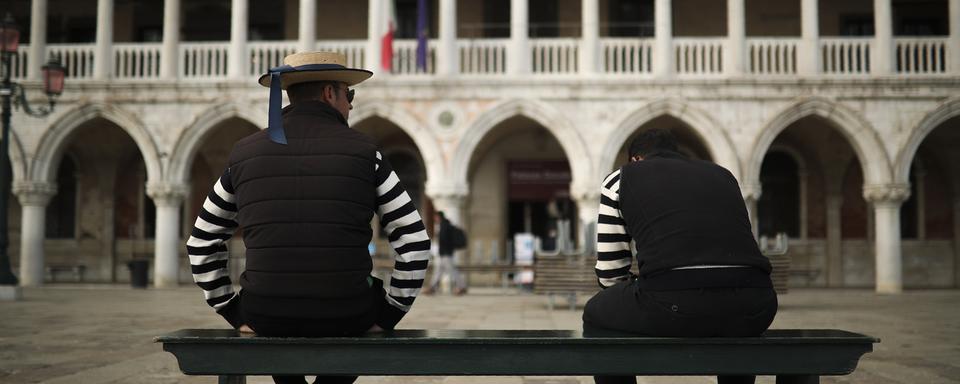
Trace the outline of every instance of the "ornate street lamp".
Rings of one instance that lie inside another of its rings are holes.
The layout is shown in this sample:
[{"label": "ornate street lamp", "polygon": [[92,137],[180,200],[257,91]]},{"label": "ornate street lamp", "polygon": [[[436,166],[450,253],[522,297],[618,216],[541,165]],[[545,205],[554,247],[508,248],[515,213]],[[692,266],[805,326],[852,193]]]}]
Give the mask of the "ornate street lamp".
[{"label": "ornate street lamp", "polygon": [[7,249],[9,242],[7,230],[8,224],[8,203],[11,190],[11,176],[8,171],[10,167],[9,152],[10,125],[12,110],[14,103],[30,116],[43,117],[49,115],[54,109],[56,98],[62,93],[64,86],[65,70],[55,58],[42,67],[44,90],[48,97],[48,105],[35,110],[31,108],[26,97],[25,89],[19,84],[11,81],[13,56],[17,54],[19,45],[19,29],[11,15],[8,12],[0,24],[0,58],[2,62],[3,80],[0,95],[2,99],[2,136],[0,136],[0,285],[16,285],[18,281],[17,277],[12,273]]}]

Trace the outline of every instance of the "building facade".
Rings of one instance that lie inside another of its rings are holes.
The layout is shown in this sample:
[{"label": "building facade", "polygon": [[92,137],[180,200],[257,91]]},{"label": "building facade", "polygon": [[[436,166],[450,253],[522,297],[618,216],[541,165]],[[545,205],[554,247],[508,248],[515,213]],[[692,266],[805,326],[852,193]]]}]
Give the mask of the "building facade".
[{"label": "building facade", "polygon": [[[346,53],[350,65],[372,69],[376,76],[359,86],[350,125],[375,137],[424,212],[442,210],[471,234],[467,262],[480,264],[506,258],[512,235],[528,231],[545,238],[556,223],[572,223],[561,232],[583,246],[596,219],[600,180],[625,161],[625,144],[640,131],[655,127],[673,129],[687,155],[721,164],[737,177],[759,236],[788,233],[793,267],[811,273],[793,277],[793,285],[874,288],[878,291],[960,286],[960,0],[726,0],[434,0],[429,3],[427,68],[416,67],[416,1],[216,0],[145,2],[115,0],[11,0],[12,12],[26,32],[12,72],[39,99],[40,65],[56,54],[68,69],[67,87],[53,114],[41,120],[14,112],[11,151],[13,182],[10,223],[12,261],[24,285],[39,285],[52,279],[50,265],[85,265],[87,281],[125,281],[127,260],[151,258],[153,284],[163,287],[191,281],[183,244],[205,194],[222,171],[233,142],[266,126],[268,93],[254,79],[295,51],[332,50]],[[393,19],[396,38],[385,70],[382,38]],[[242,268],[242,242],[234,240],[232,248]]]}]

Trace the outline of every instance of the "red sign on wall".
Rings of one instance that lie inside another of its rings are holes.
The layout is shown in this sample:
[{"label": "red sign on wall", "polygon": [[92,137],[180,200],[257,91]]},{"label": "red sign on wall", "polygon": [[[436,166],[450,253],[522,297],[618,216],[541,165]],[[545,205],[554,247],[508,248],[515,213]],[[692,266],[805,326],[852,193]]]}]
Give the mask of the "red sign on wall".
[{"label": "red sign on wall", "polygon": [[563,160],[525,160],[523,161],[511,161],[507,163],[508,183],[508,199],[513,200],[542,201],[548,201],[555,198],[569,197],[569,185],[572,178],[568,162]]}]

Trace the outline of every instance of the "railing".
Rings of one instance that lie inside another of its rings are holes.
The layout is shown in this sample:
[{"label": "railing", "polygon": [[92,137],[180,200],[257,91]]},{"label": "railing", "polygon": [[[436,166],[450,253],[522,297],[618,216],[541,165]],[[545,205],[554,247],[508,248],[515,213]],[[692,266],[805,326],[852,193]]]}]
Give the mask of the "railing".
[{"label": "railing", "polygon": [[872,38],[868,37],[864,38],[821,38],[820,42],[822,62],[822,69],[824,74],[868,74],[870,70],[870,59]]},{"label": "railing", "polygon": [[159,78],[161,49],[162,45],[159,43],[125,43],[123,44],[114,44],[113,48],[114,52],[114,70],[115,78],[127,80],[137,80],[154,79]]},{"label": "railing", "polygon": [[365,58],[365,52],[367,44],[367,40],[331,40],[327,41],[317,42],[315,49],[319,51],[328,51],[337,52],[345,55],[347,59],[347,66],[353,68],[365,68],[373,70],[379,67],[379,63],[366,63]]},{"label": "railing", "polygon": [[461,39],[457,41],[457,51],[459,55],[460,63],[460,73],[473,75],[478,74],[501,74],[506,72],[506,62],[508,39]]},{"label": "railing", "polygon": [[601,72],[620,74],[621,73],[648,73],[652,72],[652,63],[653,39],[648,38],[642,39],[605,38],[600,40],[600,49],[602,57],[601,66]]},{"label": "railing", "polygon": [[88,79],[93,77],[94,65],[94,56],[95,44],[52,44],[47,46],[47,57],[59,57],[60,63],[66,68],[66,76],[70,79]]},{"label": "railing", "polygon": [[417,40],[395,40],[393,43],[392,74],[400,75],[431,74],[435,73],[436,55],[435,50],[436,44],[435,40],[428,40],[426,56],[425,69],[423,70],[417,68]]},{"label": "railing", "polygon": [[532,72],[539,74],[567,74],[576,73],[578,69],[579,39],[571,38],[541,38],[539,39],[531,39],[530,43],[532,54]]},{"label": "railing", "polygon": [[206,43],[180,43],[180,68],[179,73],[182,78],[198,80],[213,80],[225,78],[227,74],[229,43],[222,43],[218,42],[214,43],[204,42]]},{"label": "railing", "polygon": [[674,38],[674,47],[676,71],[678,74],[691,75],[706,75],[721,74],[723,71],[723,46],[726,38]]},{"label": "railing", "polygon": [[749,69],[750,74],[763,75],[791,75],[797,72],[796,66],[797,60],[797,49],[800,40],[795,38],[749,38],[747,42]]},{"label": "railing", "polygon": [[[947,64],[946,60],[947,52],[947,38],[895,38],[896,64],[897,73],[908,74],[934,74],[945,73],[947,69]],[[960,49],[960,47],[953,47],[953,49]]]},{"label": "railing", "polygon": [[248,48],[250,59],[249,75],[258,76],[267,73],[270,68],[273,68],[281,65],[284,57],[288,55],[296,52],[296,42],[290,41],[258,41],[248,43]]},{"label": "railing", "polygon": [[28,74],[28,65],[29,45],[19,45],[17,54],[12,57],[11,63],[12,67],[10,68],[11,72],[11,77],[15,79],[26,78]]}]

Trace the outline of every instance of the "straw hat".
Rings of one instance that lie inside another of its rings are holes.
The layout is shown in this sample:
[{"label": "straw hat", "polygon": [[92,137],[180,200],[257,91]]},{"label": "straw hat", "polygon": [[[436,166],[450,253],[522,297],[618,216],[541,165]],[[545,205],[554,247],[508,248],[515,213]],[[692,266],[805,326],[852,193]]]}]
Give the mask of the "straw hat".
[{"label": "straw hat", "polygon": [[[271,69],[274,73],[280,70],[281,88],[285,90],[291,85],[304,82],[323,81],[333,81],[346,83],[349,87],[355,85],[371,77],[373,73],[367,70],[346,67],[346,55],[334,52],[303,52],[287,55],[283,61],[284,66]],[[263,87],[271,87],[271,72],[261,76],[258,81]]]}]

